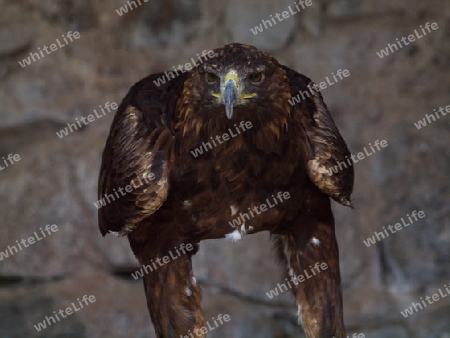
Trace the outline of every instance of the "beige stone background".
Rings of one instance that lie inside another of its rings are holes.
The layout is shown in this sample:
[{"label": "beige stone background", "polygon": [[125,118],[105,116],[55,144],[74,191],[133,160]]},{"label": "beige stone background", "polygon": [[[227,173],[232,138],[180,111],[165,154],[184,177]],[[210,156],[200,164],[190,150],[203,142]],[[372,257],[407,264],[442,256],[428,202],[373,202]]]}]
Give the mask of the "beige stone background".
[{"label": "beige stone background", "polygon": [[[450,104],[450,1],[314,0],[312,6],[257,35],[249,30],[276,13],[287,9],[294,1],[200,0],[152,0],[120,17],[115,10],[127,2],[123,0],[2,0],[0,6],[0,158],[11,153],[20,155],[20,161],[0,172],[0,252],[48,224],[57,224],[59,231],[0,262],[0,337],[155,337],[147,312],[141,281],[135,281],[129,276],[138,266],[126,239],[109,236],[103,239],[97,229],[95,201],[100,158],[113,115],[108,115],[59,140],[56,132],[108,101],[120,102],[132,84],[150,73],[170,69],[201,52],[232,42],[253,44],[273,54],[281,62],[319,82],[339,69],[348,69],[351,75],[323,91],[324,97],[353,154],[377,140],[387,140],[388,147],[355,164],[355,211],[334,204],[340,248],[346,323],[350,335],[361,332],[367,337],[450,337],[450,297],[444,298],[406,319],[399,312],[450,283],[450,135],[450,114],[419,130],[413,124],[437,108]],[[286,293],[271,300],[265,294],[282,280],[267,233],[261,233],[234,244],[223,240],[204,242],[195,258],[195,273],[203,287],[203,304],[206,320],[228,312],[232,320],[210,333],[210,337],[303,337],[302,329],[296,323],[296,307],[290,294]],[[414,210],[424,210],[426,217],[373,246],[367,248],[362,241],[389,224],[393,224]],[[40,332],[32,326],[86,294],[95,296],[97,302]],[[80,31],[79,39],[24,68],[18,62],[39,48],[52,43],[69,31]],[[427,23],[436,22],[440,28],[386,57],[379,58],[376,52]]]}]

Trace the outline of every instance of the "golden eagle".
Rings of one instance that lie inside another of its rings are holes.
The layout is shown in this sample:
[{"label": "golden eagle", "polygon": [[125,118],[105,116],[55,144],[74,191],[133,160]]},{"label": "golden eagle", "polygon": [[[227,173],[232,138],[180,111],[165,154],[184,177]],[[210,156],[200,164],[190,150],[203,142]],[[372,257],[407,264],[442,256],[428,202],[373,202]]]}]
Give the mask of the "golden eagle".
[{"label": "golden eagle", "polygon": [[[275,58],[252,46],[234,43],[214,50],[215,55],[190,70],[181,72],[162,85],[159,80],[165,73],[153,74],[136,83],[123,100],[114,118],[103,154],[98,187],[99,198],[114,194],[118,196],[99,209],[98,218],[102,235],[112,232],[128,236],[131,248],[146,272],[143,278],[149,313],[158,337],[180,337],[196,332],[206,324],[200,307],[201,291],[193,275],[191,257],[196,253],[200,240],[224,238],[239,239],[244,235],[267,230],[272,234],[287,277],[301,275],[315,265],[325,263],[327,268],[311,278],[298,282],[292,289],[298,306],[298,314],[308,337],[345,337],[338,252],[330,197],[344,205],[351,206],[350,197],[353,186],[353,167],[349,166],[337,172],[329,171],[332,167],[350,157],[349,151],[316,87],[309,78],[279,64]],[[292,98],[301,91],[305,98],[292,106]]]}]

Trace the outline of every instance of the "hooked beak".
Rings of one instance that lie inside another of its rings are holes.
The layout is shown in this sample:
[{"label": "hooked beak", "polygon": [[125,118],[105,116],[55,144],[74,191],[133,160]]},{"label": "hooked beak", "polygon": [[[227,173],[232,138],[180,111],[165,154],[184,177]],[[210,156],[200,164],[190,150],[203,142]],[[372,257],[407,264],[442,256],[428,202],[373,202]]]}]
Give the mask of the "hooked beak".
[{"label": "hooked beak", "polygon": [[233,110],[235,106],[245,99],[251,98],[257,95],[256,93],[248,94],[244,93],[240,80],[235,70],[231,70],[226,74],[220,87],[220,93],[212,93],[213,96],[218,98],[222,101],[225,106],[226,116],[229,119],[231,119],[233,115]]},{"label": "hooked beak", "polygon": [[237,101],[238,97],[238,85],[233,78],[226,78],[222,96],[224,103],[225,107],[226,115],[228,119],[231,119],[233,114],[233,109]]}]

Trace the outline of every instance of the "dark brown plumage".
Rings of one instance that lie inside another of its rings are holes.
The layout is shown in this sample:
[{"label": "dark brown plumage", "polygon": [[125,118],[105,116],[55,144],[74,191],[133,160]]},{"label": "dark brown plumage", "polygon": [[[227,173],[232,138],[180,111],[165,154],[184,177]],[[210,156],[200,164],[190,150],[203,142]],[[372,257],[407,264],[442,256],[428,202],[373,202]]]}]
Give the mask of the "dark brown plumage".
[{"label": "dark brown plumage", "polygon": [[[192,244],[195,249],[145,275],[144,284],[150,316],[159,337],[178,337],[204,325],[204,319],[200,308],[201,292],[192,275],[191,256],[196,252],[198,243],[204,239],[231,237],[237,239],[244,234],[268,230],[273,236],[287,275],[299,275],[317,262],[325,262],[329,268],[292,288],[307,337],[345,337],[342,309],[338,248],[335,237],[334,222],[329,197],[349,206],[353,183],[353,170],[351,166],[330,176],[327,171],[350,154],[329,113],[320,93],[314,90],[310,79],[280,64],[271,56],[251,46],[231,44],[215,50],[216,56],[159,87],[153,82],[164,74],[153,74],[134,85],[122,102],[115,116],[103,155],[98,188],[99,198],[151,174],[155,178],[99,209],[99,224],[102,234],[113,232],[128,236],[132,250],[142,265],[147,265],[183,244]],[[290,198],[248,220],[235,229],[229,223],[241,213],[247,213],[279,192],[289,192]],[[195,156],[192,151],[220,135],[229,132],[231,127],[235,136]],[[307,91],[309,86],[310,97],[293,106],[288,101],[300,91]],[[251,123],[252,127],[237,133],[235,129],[242,121]]]}]

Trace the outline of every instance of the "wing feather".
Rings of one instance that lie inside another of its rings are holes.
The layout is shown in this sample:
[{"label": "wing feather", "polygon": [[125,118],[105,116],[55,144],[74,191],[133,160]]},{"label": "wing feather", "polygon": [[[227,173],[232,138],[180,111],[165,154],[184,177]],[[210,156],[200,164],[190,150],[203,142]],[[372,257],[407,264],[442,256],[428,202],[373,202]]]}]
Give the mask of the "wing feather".
[{"label": "wing feather", "polygon": [[[163,114],[175,106],[175,100],[166,100],[169,86],[157,87],[152,80],[157,79],[160,74],[154,74],[136,84],[127,95],[119,108],[113,121],[103,154],[98,186],[98,199],[104,201],[98,211],[98,218],[100,230],[103,235],[109,232],[117,233],[121,236],[126,235],[135,229],[141,221],[151,215],[161,207],[167,198],[169,190],[169,177],[171,158],[173,152],[174,138],[172,132],[166,125],[167,116]],[[180,77],[178,82],[183,81]]]},{"label": "wing feather", "polygon": [[307,158],[307,172],[310,179],[321,191],[334,199],[343,205],[352,207],[350,196],[353,189],[354,175],[353,164],[350,159],[351,155],[345,142],[335,124],[333,119],[324,102],[321,93],[315,89],[314,83],[308,78],[286,67],[284,67],[291,84],[291,95],[295,96],[302,92],[302,99],[293,106],[294,117],[300,122],[307,136],[309,143]]}]

